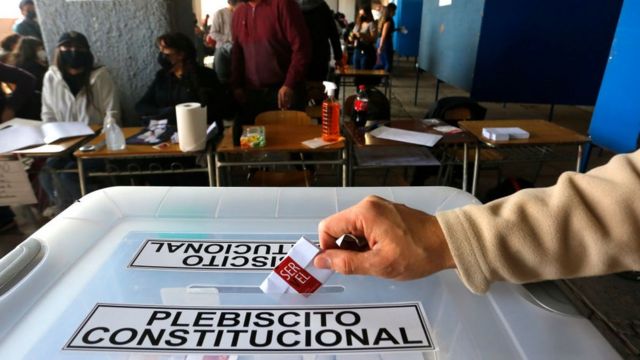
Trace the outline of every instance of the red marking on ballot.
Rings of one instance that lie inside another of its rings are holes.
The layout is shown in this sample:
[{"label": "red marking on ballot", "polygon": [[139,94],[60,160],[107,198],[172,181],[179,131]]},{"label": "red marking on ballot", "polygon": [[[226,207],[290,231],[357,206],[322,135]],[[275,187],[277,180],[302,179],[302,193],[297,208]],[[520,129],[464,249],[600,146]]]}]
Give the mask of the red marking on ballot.
[{"label": "red marking on ballot", "polygon": [[287,256],[283,259],[281,263],[277,265],[274,271],[286,282],[299,293],[304,294],[309,294],[314,292],[321,286],[320,282],[302,267],[291,258]]}]

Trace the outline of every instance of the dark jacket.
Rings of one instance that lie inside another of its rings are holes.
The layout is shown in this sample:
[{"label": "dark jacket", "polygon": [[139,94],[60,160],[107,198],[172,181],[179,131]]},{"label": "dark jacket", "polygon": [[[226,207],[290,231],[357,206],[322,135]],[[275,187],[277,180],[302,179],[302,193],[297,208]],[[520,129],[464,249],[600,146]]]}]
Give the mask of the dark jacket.
[{"label": "dark jacket", "polygon": [[24,111],[33,95],[36,85],[36,79],[30,74],[25,71],[12,66],[0,63],[0,82],[15,84],[15,88],[12,94],[8,97],[0,90],[0,112],[4,110],[5,106],[10,106],[18,117],[22,116]]},{"label": "dark jacket", "polygon": [[307,73],[307,80],[314,81],[322,81],[326,80],[330,58],[330,45],[333,50],[334,58],[337,62],[342,59],[342,52],[338,30],[331,11],[326,3],[323,0],[318,6],[306,11],[303,8],[303,15],[308,28],[310,31],[312,56]]},{"label": "dark jacket", "polygon": [[191,102],[198,102],[207,106],[208,123],[217,122],[218,126],[222,129],[222,118],[220,117],[222,105],[222,89],[215,72],[211,69],[198,65],[190,71],[186,71],[180,80],[168,71],[162,69],[157,72],[154,80],[142,98],[137,103],[134,110],[145,119],[168,119],[170,124],[176,126],[176,119],[175,106],[182,103]]}]

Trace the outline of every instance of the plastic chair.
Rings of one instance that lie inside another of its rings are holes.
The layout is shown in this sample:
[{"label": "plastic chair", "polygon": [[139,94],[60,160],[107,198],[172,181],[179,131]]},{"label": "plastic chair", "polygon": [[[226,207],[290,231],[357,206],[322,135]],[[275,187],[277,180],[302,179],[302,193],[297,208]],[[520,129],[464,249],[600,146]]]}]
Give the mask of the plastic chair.
[{"label": "plastic chair", "polygon": [[430,107],[428,111],[425,115],[425,118],[434,118],[442,120],[456,127],[459,121],[468,120],[484,120],[487,110],[472,99],[467,97],[446,97],[440,99]]},{"label": "plastic chair", "polygon": [[[435,118],[457,127],[459,121],[480,120],[484,120],[487,110],[472,99],[468,97],[446,97],[440,99],[431,106],[425,115],[425,118]],[[453,166],[462,164],[463,158],[463,150],[455,147],[443,150],[441,157],[441,166],[437,172],[438,180],[438,184],[449,184],[453,174]],[[428,177],[436,173],[424,168],[416,168],[411,184],[414,185],[422,185]],[[504,157],[499,151],[491,149],[484,149],[479,153],[480,158],[483,162],[490,161],[498,161]],[[469,149],[469,158],[473,161],[475,154],[475,149]],[[495,167],[491,169],[498,170],[498,179],[501,175],[499,168]],[[483,165],[483,169],[488,168]]]}]

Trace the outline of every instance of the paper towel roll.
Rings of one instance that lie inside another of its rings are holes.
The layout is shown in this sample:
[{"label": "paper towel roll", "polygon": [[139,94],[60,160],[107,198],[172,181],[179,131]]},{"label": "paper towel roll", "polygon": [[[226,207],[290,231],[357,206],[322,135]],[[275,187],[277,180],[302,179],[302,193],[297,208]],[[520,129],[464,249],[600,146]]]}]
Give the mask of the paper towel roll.
[{"label": "paper towel roll", "polygon": [[206,107],[202,107],[200,103],[185,103],[176,105],[176,113],[179,148],[184,152],[191,152],[204,150],[206,143],[207,117],[207,111]]}]

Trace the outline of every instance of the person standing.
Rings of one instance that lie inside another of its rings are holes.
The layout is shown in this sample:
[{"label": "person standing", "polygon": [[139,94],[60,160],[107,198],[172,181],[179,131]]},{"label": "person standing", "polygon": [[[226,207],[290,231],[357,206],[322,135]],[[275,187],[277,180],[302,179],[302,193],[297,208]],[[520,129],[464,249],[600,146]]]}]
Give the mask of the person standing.
[{"label": "person standing", "polygon": [[213,16],[211,27],[209,35],[215,42],[214,68],[221,83],[225,84],[230,81],[231,73],[231,52],[233,44],[232,35],[232,22],[233,12],[238,0],[227,0],[228,6],[217,11]]},{"label": "person standing", "polygon": [[382,16],[380,20],[379,19],[378,30],[380,36],[377,43],[377,62],[374,68],[377,69],[383,69],[391,73],[393,66],[393,57],[394,53],[393,42],[393,33],[396,31],[394,18],[397,7],[394,3],[390,3],[387,7],[383,9]]},{"label": "person standing", "polygon": [[32,36],[42,40],[42,35],[39,23],[37,20],[37,15],[34,2],[33,0],[22,0],[19,5],[20,10],[24,18],[17,20],[13,27],[13,31],[23,36]]},{"label": "person standing", "polygon": [[233,40],[231,85],[240,110],[234,123],[233,138],[235,144],[239,144],[243,125],[253,124],[257,114],[266,111],[280,109],[290,109],[303,110],[306,102],[304,94],[304,81],[310,58],[310,37],[299,6],[294,0],[250,0],[246,3],[239,4],[234,11],[232,23],[232,36]]},{"label": "person standing", "polygon": [[326,81],[328,72],[330,57],[332,52],[337,67],[341,65],[342,59],[342,51],[337,27],[332,15],[331,9],[324,0],[298,0],[308,29],[314,29],[310,31],[311,45],[311,58],[307,73],[307,81]]},{"label": "person standing", "polygon": [[353,30],[350,35],[350,41],[354,42],[355,48],[353,58],[353,65],[355,69],[372,69],[376,62],[376,49],[374,45],[378,35],[376,23],[373,18],[372,12],[370,6],[365,6],[360,8]]}]

